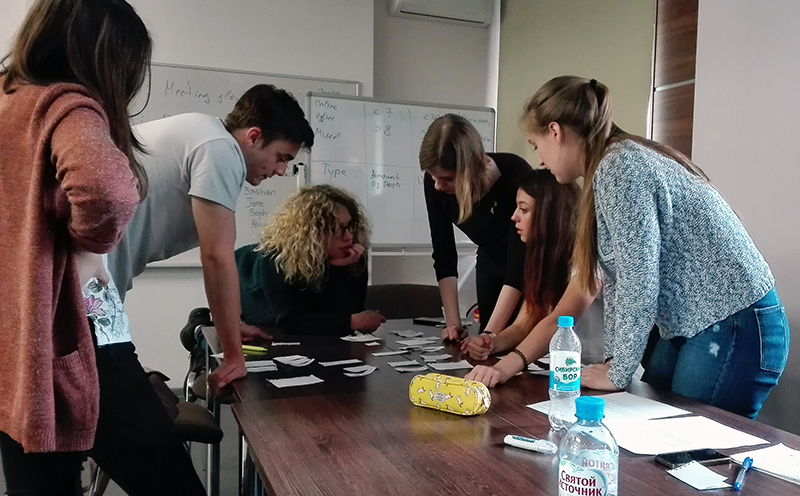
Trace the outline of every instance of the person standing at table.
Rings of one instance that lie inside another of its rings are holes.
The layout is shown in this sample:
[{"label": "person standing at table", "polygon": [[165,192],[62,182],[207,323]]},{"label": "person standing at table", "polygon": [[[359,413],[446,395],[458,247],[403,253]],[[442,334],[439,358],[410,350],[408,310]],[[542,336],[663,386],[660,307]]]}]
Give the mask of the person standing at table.
[{"label": "person standing at table", "polygon": [[511,219],[520,238],[525,245],[524,286],[524,298],[519,314],[512,324],[495,335],[485,333],[465,339],[460,347],[475,360],[486,360],[490,354],[511,350],[525,338],[538,323],[552,311],[564,293],[570,279],[570,263],[574,241],[573,220],[577,205],[578,189],[574,184],[560,185],[551,173],[544,169],[537,169],[524,174],[519,182],[516,201],[516,208]]},{"label": "person standing at table", "polygon": [[[162,451],[130,450],[131,444],[145,447],[158,427],[132,428],[127,421],[140,422],[144,411],[168,416],[132,352],[116,355],[100,344],[88,320],[80,288],[95,270],[101,254],[111,250],[146,190],[147,178],[133,151],[142,149],[131,130],[128,105],[146,78],[152,45],[147,29],[132,7],[124,1],[38,0],[31,7],[0,70],[0,251],[4,263],[0,264],[0,315],[0,451],[8,494],[45,495],[81,495],[81,465],[87,453],[133,495],[171,494],[169,482],[186,474],[195,476],[196,486],[191,479],[181,480],[181,494],[203,494],[203,488],[182,445],[176,441]],[[160,478],[159,456],[164,457],[169,480]],[[149,394],[155,402],[140,401]]]},{"label": "person standing at table", "polygon": [[149,176],[148,196],[138,208],[117,248],[109,256],[110,273],[122,295],[133,286],[132,279],[144,271],[147,263],[163,260],[199,246],[206,295],[224,354],[224,361],[209,378],[211,385],[220,388],[246,374],[241,346],[242,338],[269,337],[257,328],[240,323],[239,283],[234,257],[234,247],[236,235],[235,208],[245,181],[256,186],[265,179],[285,173],[287,165],[302,147],[311,148],[315,137],[301,107],[290,94],[271,85],[259,84],[245,91],[224,121],[212,116],[196,113],[182,114],[137,125],[134,130],[148,152],[138,156]]},{"label": "person standing at table", "polygon": [[506,153],[485,153],[480,135],[468,120],[456,114],[447,114],[435,120],[427,131],[420,148],[420,168],[425,172],[424,191],[432,241],[434,265],[445,314],[446,326],[442,332],[443,339],[462,340],[468,333],[462,326],[459,315],[457,269],[458,258],[453,228],[453,223],[477,245],[476,288],[482,332],[498,334],[518,312],[523,279],[524,247],[510,218],[514,212],[518,178],[532,169],[522,157]]},{"label": "person standing at table", "polygon": [[768,265],[735,214],[699,168],[673,148],[626,133],[613,123],[609,89],[595,80],[563,75],[546,83],[527,103],[523,120],[530,144],[539,151],[540,162],[562,183],[570,183],[582,176],[585,185],[581,199],[574,257],[577,280],[584,294],[592,294],[602,278],[605,315],[606,364],[590,366],[582,372],[582,386],[605,391],[627,387],[640,361],[654,323],[661,336],[646,366],[643,380],[676,393],[754,419],[785,367],[789,346],[789,326]]},{"label": "person standing at table", "polygon": [[373,332],[386,320],[379,312],[364,309],[368,276],[365,252],[369,245],[370,228],[362,207],[348,192],[330,185],[316,185],[303,188],[288,198],[262,231],[260,244],[240,247],[235,253],[240,279],[243,321],[249,324],[273,327],[290,334],[323,335],[348,335],[354,331]]}]

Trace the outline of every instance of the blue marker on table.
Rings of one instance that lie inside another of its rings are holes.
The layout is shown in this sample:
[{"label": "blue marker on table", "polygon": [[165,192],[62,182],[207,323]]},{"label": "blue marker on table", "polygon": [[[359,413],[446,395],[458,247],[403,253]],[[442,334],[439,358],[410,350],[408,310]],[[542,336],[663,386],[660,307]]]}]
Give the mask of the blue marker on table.
[{"label": "blue marker on table", "polygon": [[753,460],[751,457],[746,457],[743,462],[739,472],[733,485],[733,489],[737,491],[741,490],[747,472],[752,468]]}]

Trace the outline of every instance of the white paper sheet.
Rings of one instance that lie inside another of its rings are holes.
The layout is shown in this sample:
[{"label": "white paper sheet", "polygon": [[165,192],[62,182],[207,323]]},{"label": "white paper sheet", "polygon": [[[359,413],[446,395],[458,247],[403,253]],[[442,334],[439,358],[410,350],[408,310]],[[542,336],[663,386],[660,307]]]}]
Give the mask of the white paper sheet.
[{"label": "white paper sheet", "polygon": [[400,337],[407,338],[413,338],[421,336],[423,336],[423,333],[419,331],[407,330],[403,330],[405,331],[393,331],[394,334]]},{"label": "white paper sheet", "polygon": [[297,346],[301,344],[300,342],[273,342],[272,341],[271,346]]},{"label": "white paper sheet", "polygon": [[[604,423],[615,420],[645,420],[689,414],[691,412],[653,400],[637,396],[623,391],[599,396],[605,400]],[[527,406],[544,414],[549,413],[549,400]]]},{"label": "white paper sheet", "polygon": [[452,355],[445,353],[441,354],[421,354],[420,357],[426,362],[434,362],[453,358]]},{"label": "white paper sheet", "polygon": [[373,366],[364,364],[360,366],[352,367],[347,367],[343,369],[346,376],[351,377],[360,377],[368,375],[375,371],[377,368]]},{"label": "white paper sheet", "polygon": [[745,458],[749,456],[753,459],[753,468],[757,470],[788,481],[796,484],[800,484],[800,451],[792,449],[780,443],[779,444],[765,448],[732,455],[731,458],[738,463],[742,464]]},{"label": "white paper sheet", "polygon": [[341,339],[346,341],[353,342],[363,342],[361,343],[376,341],[380,341],[383,339],[370,334],[355,334],[341,337]]},{"label": "white paper sheet", "polygon": [[319,362],[320,365],[326,367],[344,365],[346,365],[362,363],[362,361],[358,359],[346,359],[342,360],[325,362]]},{"label": "white paper sheet", "polygon": [[450,370],[471,369],[474,367],[465,360],[462,360],[458,362],[440,362],[442,363],[432,362],[428,364],[428,365],[435,370],[440,371]]},{"label": "white paper sheet", "polygon": [[277,367],[273,360],[260,360],[256,361],[246,361],[245,366],[248,372],[260,372],[277,371]]},{"label": "white paper sheet", "polygon": [[408,360],[406,361],[394,362],[390,362],[387,364],[393,367],[401,367],[416,366],[421,365],[415,360]]},{"label": "white paper sheet", "polygon": [[441,341],[441,338],[435,337],[428,337],[426,338],[419,338],[402,340],[398,340],[397,344],[401,345],[412,346],[422,346],[429,345],[433,343]]},{"label": "white paper sheet", "polygon": [[666,471],[671,475],[699,490],[719,489],[731,487],[731,484],[724,482],[727,477],[717,473],[695,461],[692,461],[688,463]]},{"label": "white paper sheet", "polygon": [[279,379],[268,379],[268,382],[279,388],[301,386],[314,384],[324,382],[323,380],[313,375],[308,376]]},{"label": "white paper sheet", "polygon": [[392,356],[404,354],[408,353],[408,352],[404,350],[400,350],[398,351],[389,351],[375,352],[371,354],[376,357]]}]

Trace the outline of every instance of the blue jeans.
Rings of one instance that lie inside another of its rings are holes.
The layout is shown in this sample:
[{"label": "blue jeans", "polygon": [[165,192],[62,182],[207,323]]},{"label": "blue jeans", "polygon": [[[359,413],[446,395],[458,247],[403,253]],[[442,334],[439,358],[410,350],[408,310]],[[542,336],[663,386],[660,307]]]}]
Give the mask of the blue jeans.
[{"label": "blue jeans", "polygon": [[669,389],[674,393],[706,403],[752,419],[756,418],[771,389],[775,386],[787,362],[790,336],[788,322],[776,291],[773,287],[761,300],[713,325],[691,338],[660,339],[650,359],[646,365],[643,380],[658,388]]}]

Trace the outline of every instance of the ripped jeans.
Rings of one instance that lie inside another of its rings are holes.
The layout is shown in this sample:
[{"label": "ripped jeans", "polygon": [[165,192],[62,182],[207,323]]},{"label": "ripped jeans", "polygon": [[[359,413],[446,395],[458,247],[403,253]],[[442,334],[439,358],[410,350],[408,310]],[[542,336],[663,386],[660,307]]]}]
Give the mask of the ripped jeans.
[{"label": "ripped jeans", "polygon": [[761,300],[702,331],[692,338],[660,339],[646,365],[642,379],[656,387],[715,406],[752,419],[756,418],[771,389],[776,385],[787,361],[789,349],[789,325],[775,288],[772,288]]}]

